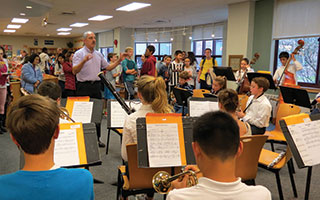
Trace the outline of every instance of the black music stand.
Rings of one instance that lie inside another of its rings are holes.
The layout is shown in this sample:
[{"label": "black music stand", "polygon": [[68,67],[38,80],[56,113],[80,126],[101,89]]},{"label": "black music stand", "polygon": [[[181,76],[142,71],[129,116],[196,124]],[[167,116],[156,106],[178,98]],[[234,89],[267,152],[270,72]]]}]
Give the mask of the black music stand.
[{"label": "black music stand", "polygon": [[236,81],[234,74],[231,67],[224,67],[218,66],[220,67],[213,67],[213,70],[216,76],[224,76],[228,79],[226,80],[232,81]]},{"label": "black music stand", "polygon": [[249,82],[251,83],[252,79],[256,77],[263,77],[267,79],[268,80],[270,84],[269,89],[273,89],[276,90],[276,88],[273,78],[271,74],[263,73],[252,72],[248,72],[247,74]]},{"label": "black music stand", "polygon": [[298,88],[294,88],[290,87],[280,86],[280,90],[283,97],[284,102],[287,103],[292,104],[303,107],[310,108],[311,108],[311,106],[309,96],[307,91],[303,89]]},{"label": "black music stand", "polygon": [[173,93],[176,99],[177,104],[180,106],[182,106],[182,113],[183,117],[185,115],[184,110],[185,107],[188,107],[188,98],[192,96],[192,92],[188,90],[182,88],[174,87],[173,89]]},{"label": "black music stand", "polygon": [[[137,145],[138,163],[138,167],[141,168],[149,168],[148,150],[147,139],[146,118],[138,118],[136,122],[137,132]],[[192,148],[193,136],[193,125],[194,123],[197,119],[197,117],[184,117],[182,118],[184,137],[185,144],[186,160],[188,165],[196,164],[195,158],[194,155]]]}]

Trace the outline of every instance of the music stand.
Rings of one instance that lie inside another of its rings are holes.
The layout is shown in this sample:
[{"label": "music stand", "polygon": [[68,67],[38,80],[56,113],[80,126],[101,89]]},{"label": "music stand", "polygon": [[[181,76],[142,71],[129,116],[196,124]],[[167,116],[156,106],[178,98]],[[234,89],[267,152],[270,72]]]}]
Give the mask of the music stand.
[{"label": "music stand", "polygon": [[176,99],[177,104],[180,106],[182,106],[182,115],[184,116],[185,112],[184,114],[184,108],[188,106],[188,98],[192,96],[192,92],[185,89],[180,88],[176,87],[174,87],[173,90],[174,95]]},{"label": "music stand", "polygon": [[248,72],[247,74],[249,82],[251,83],[252,79],[256,77],[262,77],[266,78],[269,82],[270,84],[269,89],[273,89],[276,90],[276,86],[275,86],[273,78],[271,74],[263,73],[252,72]]},{"label": "music stand", "polygon": [[224,67],[218,66],[220,67],[213,67],[214,72],[216,76],[224,76],[228,79],[226,80],[232,81],[236,81],[236,78],[235,80],[234,74],[231,67]]},{"label": "music stand", "polygon": [[217,95],[210,93],[205,93],[203,94],[205,98],[216,98],[217,100],[218,96]]},{"label": "music stand", "polygon": [[298,88],[294,88],[290,87],[280,86],[280,90],[283,97],[284,102],[287,103],[297,105],[302,107],[311,108],[311,106],[309,96],[307,91],[303,89]]}]

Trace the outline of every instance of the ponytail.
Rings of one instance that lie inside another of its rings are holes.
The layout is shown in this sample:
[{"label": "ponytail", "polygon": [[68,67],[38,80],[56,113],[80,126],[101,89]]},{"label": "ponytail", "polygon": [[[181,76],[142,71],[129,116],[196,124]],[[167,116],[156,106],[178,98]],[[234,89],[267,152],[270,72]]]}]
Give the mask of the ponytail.
[{"label": "ponytail", "polygon": [[138,91],[142,96],[144,101],[150,104],[152,108],[155,113],[170,113],[172,110],[171,106],[169,106],[167,98],[166,87],[166,85],[162,77],[158,77],[156,78],[151,76],[147,76],[145,75],[140,78],[137,83]]},{"label": "ponytail", "polygon": [[222,106],[224,110],[230,113],[234,113],[236,110],[239,104],[239,100],[237,92],[231,89],[224,89],[218,93],[218,100],[219,102]]},{"label": "ponytail", "polygon": [[228,88],[227,87],[227,80],[225,76],[217,76],[214,80],[221,86],[221,90],[224,89]]}]

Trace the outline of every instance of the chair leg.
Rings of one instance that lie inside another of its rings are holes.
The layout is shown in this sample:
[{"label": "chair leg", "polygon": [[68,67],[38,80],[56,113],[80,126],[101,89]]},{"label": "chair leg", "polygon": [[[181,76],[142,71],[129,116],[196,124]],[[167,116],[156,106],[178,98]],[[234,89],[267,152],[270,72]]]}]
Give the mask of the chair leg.
[{"label": "chair leg", "polygon": [[121,180],[120,176],[121,176],[120,170],[118,170],[118,174],[117,189],[117,194],[116,199],[119,200],[121,189],[121,182],[120,184]]},{"label": "chair leg", "polygon": [[106,154],[108,154],[109,144],[110,137],[111,129],[108,129],[107,141],[106,150]]},{"label": "chair leg", "polygon": [[[288,165],[288,169],[291,183],[294,196],[294,197],[298,197],[298,196],[295,183],[292,169],[293,168],[292,164],[294,163],[290,162],[288,162],[287,165]],[[292,159],[290,160],[292,161]]]},{"label": "chair leg", "polygon": [[282,189],[281,182],[280,178],[279,171],[277,171],[275,172],[277,184],[279,195],[280,200],[284,200]]},{"label": "chair leg", "polygon": [[290,164],[290,166],[292,170],[292,173],[295,174],[295,170],[293,162],[293,159],[291,159],[288,161]]},{"label": "chair leg", "polygon": [[274,153],[275,152],[274,145],[273,141],[270,142],[271,148],[271,149]]}]

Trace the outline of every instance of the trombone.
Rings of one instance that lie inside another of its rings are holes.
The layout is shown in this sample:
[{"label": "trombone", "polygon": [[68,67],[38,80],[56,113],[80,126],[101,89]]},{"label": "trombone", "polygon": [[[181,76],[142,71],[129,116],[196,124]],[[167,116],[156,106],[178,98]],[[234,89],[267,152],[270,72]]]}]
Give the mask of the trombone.
[{"label": "trombone", "polygon": [[198,182],[197,174],[201,171],[196,171],[189,170],[182,172],[171,177],[169,173],[164,171],[160,171],[155,174],[152,179],[152,183],[153,187],[158,193],[162,194],[166,194],[168,193],[171,186],[171,182],[179,178],[181,178],[185,175],[189,175],[189,178],[187,182],[187,187],[190,187],[196,185]]}]

